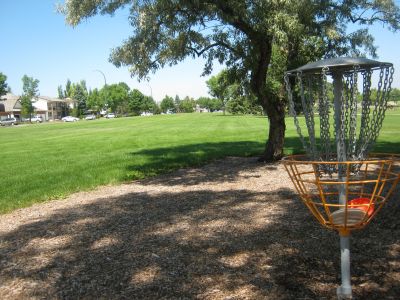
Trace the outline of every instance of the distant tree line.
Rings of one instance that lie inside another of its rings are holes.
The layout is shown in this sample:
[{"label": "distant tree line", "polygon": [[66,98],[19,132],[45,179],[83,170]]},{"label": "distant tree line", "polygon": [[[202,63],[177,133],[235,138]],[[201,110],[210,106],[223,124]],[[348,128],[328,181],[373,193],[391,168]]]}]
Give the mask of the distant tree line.
[{"label": "distant tree line", "polygon": [[[150,96],[145,95],[137,89],[132,89],[124,82],[107,85],[100,89],[88,89],[84,80],[73,84],[68,78],[64,88],[62,85],[58,86],[58,98],[63,99],[70,98],[77,102],[75,107],[65,113],[79,117],[89,113],[113,112],[124,116],[136,116],[145,113],[159,114],[164,113],[191,113],[199,110],[211,112],[220,111],[232,114],[262,114],[263,110],[254,96],[246,93],[246,89],[230,75],[229,70],[224,70],[212,77],[206,82],[211,97],[202,97],[195,99],[187,96],[182,99],[178,96],[173,97],[166,95],[159,104]],[[34,112],[33,104],[39,95],[38,85],[40,81],[24,74],[22,79],[23,87],[23,92],[21,96],[22,113],[31,117]],[[271,74],[267,86],[271,91],[284,97],[280,85],[276,83],[275,74]],[[6,81],[8,77],[0,72],[0,97],[11,91]],[[398,106],[400,101],[400,89],[392,88],[389,99],[390,103],[389,107],[393,105]],[[332,84],[328,82],[328,95],[332,99],[333,89]],[[371,97],[375,99],[377,92],[376,88],[371,88]],[[357,101],[362,101],[362,95],[358,94]],[[296,107],[301,113],[301,106]]]},{"label": "distant tree line", "polygon": [[58,87],[58,97],[61,99],[71,98],[77,102],[76,108],[70,112],[70,114],[78,117],[88,113],[112,112],[123,115],[138,115],[143,112],[160,113],[159,107],[152,97],[146,96],[136,89],[131,90],[127,84],[123,82],[107,85],[100,89],[87,89],[84,79],[77,83],[73,83],[69,80],[67,80],[65,87],[61,86]]},{"label": "distant tree line", "polygon": [[147,96],[137,89],[131,89],[126,83],[122,82],[115,84],[106,85],[100,89],[87,89],[85,80],[83,80],[77,83],[73,83],[68,79],[64,88],[61,84],[58,88],[58,97],[61,99],[70,98],[77,101],[76,108],[69,113],[78,117],[90,112],[97,113],[104,111],[116,113],[120,115],[135,116],[145,113],[159,114],[162,113],[191,113],[197,110],[212,112],[219,111],[228,112],[234,114],[259,114],[263,112],[261,106],[256,104],[255,98],[244,94],[244,90],[238,82],[230,82],[227,77],[226,72],[222,71],[219,75],[213,76],[206,82],[210,93],[211,97],[202,97],[195,99],[187,96],[182,99],[178,96],[173,97],[166,95],[159,104],[150,96]]}]

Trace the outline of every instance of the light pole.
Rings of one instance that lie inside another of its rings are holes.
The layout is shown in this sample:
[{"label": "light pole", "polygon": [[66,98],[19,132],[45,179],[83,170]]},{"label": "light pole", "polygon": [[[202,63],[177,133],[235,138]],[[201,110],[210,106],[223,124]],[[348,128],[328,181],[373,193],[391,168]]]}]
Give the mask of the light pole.
[{"label": "light pole", "polygon": [[[101,71],[101,70],[97,69],[92,71],[96,72],[100,72],[98,73],[102,74],[104,81],[104,86],[102,87],[106,87],[107,86],[105,74]],[[106,111],[108,111],[107,102],[106,104],[105,102],[106,109]],[[105,99],[105,101],[106,102],[107,99]],[[105,109],[103,108],[102,108],[103,110]],[[101,115],[101,112],[100,113]]]},{"label": "light pole", "polygon": [[104,86],[106,86],[107,85],[106,80],[105,74],[100,70],[97,69],[92,71],[101,73],[104,79]]},{"label": "light pole", "polygon": [[149,83],[148,85],[147,83],[147,85],[150,89],[151,95],[152,100],[153,99],[152,92],[152,88]]}]

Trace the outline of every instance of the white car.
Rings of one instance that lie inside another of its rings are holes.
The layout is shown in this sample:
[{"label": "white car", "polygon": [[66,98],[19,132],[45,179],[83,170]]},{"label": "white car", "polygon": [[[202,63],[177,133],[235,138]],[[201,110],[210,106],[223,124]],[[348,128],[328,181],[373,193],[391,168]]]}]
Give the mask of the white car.
[{"label": "white car", "polygon": [[116,115],[113,113],[108,113],[105,117],[109,119],[112,118],[116,118]]},{"label": "white car", "polygon": [[67,117],[63,117],[62,120],[64,122],[74,122],[79,121],[79,118],[78,118],[71,116],[65,116]]},{"label": "white car", "polygon": [[85,120],[95,120],[96,119],[96,115],[92,114],[88,115],[85,117]]},{"label": "white car", "polygon": [[[38,116],[33,116],[30,120],[32,122],[40,123],[43,122],[42,117]],[[27,121],[29,121],[29,120],[28,118]]]}]

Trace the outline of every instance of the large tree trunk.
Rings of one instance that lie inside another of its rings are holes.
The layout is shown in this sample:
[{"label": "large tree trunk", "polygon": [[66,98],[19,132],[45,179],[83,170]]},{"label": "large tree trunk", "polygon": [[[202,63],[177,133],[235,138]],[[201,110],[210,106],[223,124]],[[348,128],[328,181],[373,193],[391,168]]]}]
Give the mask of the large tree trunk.
[{"label": "large tree trunk", "polygon": [[279,101],[271,101],[272,99],[269,100],[273,103],[268,103],[268,108],[264,108],[268,117],[269,123],[269,130],[268,139],[266,142],[264,152],[259,160],[267,162],[278,160],[282,158],[283,154],[284,141],[286,125],[285,124],[285,119],[284,104],[278,100]]},{"label": "large tree trunk", "polygon": [[268,39],[264,39],[264,41],[259,43],[259,55],[257,63],[252,74],[252,89],[258,98],[259,103],[261,104],[269,120],[269,132],[264,151],[259,160],[262,161],[269,162],[282,159],[283,154],[284,138],[286,126],[285,125],[285,116],[284,103],[272,95],[267,95],[266,82],[266,78],[269,64],[271,59],[272,49],[272,42],[268,44]]}]

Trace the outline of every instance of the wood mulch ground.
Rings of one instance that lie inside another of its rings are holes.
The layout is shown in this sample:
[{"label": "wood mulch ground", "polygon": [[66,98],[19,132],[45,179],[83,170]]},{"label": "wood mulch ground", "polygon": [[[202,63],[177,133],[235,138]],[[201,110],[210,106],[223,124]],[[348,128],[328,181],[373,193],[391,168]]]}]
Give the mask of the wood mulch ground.
[{"label": "wood mulch ground", "polygon": [[[0,216],[0,299],[238,299],[336,299],[336,286],[340,283],[340,255],[338,234],[321,227],[311,216],[296,194],[282,164],[268,165],[256,163],[254,158],[227,158],[199,168],[180,170],[170,174],[117,186],[101,187],[93,191],[74,194],[65,199],[48,202]],[[352,240],[352,279],[354,299],[400,299],[400,212],[399,189],[394,196],[367,229],[354,234]]]}]

